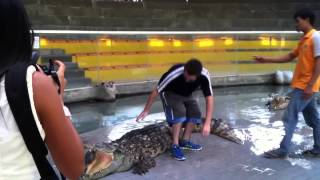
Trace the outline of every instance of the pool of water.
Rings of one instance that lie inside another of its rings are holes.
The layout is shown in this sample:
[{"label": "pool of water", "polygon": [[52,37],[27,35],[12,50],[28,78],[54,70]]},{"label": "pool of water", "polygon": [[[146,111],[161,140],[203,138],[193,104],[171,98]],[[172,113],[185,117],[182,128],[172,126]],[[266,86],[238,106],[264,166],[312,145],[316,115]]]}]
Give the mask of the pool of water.
[{"label": "pool of water", "polygon": [[[236,158],[235,163],[246,164],[242,170],[249,171],[258,171],[263,175],[265,170],[268,175],[263,179],[271,179],[267,176],[276,175],[272,179],[276,178],[283,169],[284,163],[289,162],[291,169],[296,167],[299,169],[294,171],[306,173],[313,169],[317,169],[318,165],[317,160],[301,158],[290,158],[286,161],[282,163],[279,161],[265,161],[258,157],[264,152],[278,147],[284,133],[281,119],[283,111],[270,112],[265,105],[269,98],[268,97],[270,93],[286,94],[290,92],[290,88],[285,86],[241,86],[235,87],[215,88],[215,106],[214,117],[227,120],[235,129],[239,136],[244,142],[243,148],[235,147],[229,141],[213,142],[217,144],[213,147],[223,155],[220,156],[231,156],[222,152],[226,151],[232,151],[228,147],[237,148],[237,153],[243,154]],[[161,102],[157,100],[152,109],[151,115],[147,117],[145,121],[138,123],[135,120],[136,116],[141,112],[147,99],[147,95],[143,95],[118,99],[117,101],[112,103],[98,102],[71,104],[69,106],[73,115],[73,121],[79,132],[82,133],[82,137],[85,143],[89,142],[92,143],[115,140],[127,132],[164,119]],[[302,115],[299,115],[299,122],[292,140],[293,144],[293,149],[295,153],[301,153],[303,150],[312,148],[313,142],[312,129],[307,126],[303,120]],[[199,96],[199,99],[203,112],[205,108],[205,100]],[[239,158],[245,156],[246,162],[240,161]],[[208,142],[201,141],[208,146]],[[199,140],[199,135],[194,138]],[[230,166],[238,166],[231,163]],[[256,166],[261,168],[257,170]],[[289,175],[284,172],[285,176]],[[252,165],[252,170],[249,169]]]},{"label": "pool of water", "polygon": [[[258,155],[266,151],[274,148],[278,146],[284,133],[281,118],[284,111],[271,112],[265,107],[271,93],[276,93],[284,95],[292,90],[286,86],[240,86],[238,87],[232,87],[218,88],[214,89],[215,97],[215,110],[213,116],[216,118],[221,118],[228,121],[245,143],[250,143],[250,151]],[[138,123],[134,120],[142,110],[148,97],[147,95],[136,96],[118,99],[116,102],[109,103],[103,102],[95,102],[72,104],[68,105],[73,115],[73,121],[78,131],[86,136],[90,131],[94,133],[94,136],[88,135],[97,141],[110,141],[119,138],[127,132],[160,121],[165,121],[161,103],[158,99],[154,104],[151,113],[144,121]],[[304,149],[309,148],[313,145],[312,141],[312,131],[305,123],[301,114],[297,129],[293,137],[293,142],[300,151]],[[199,100],[202,111],[205,111],[205,100],[199,94]],[[101,128],[101,132],[96,130]]]},{"label": "pool of water", "polygon": [[[241,86],[237,87],[232,87],[218,88],[214,89],[215,97],[215,110],[213,116],[219,118],[228,119],[230,123],[239,127],[247,126],[248,123],[268,123],[270,118],[274,113],[268,111],[265,106],[269,93],[275,93],[286,94],[290,89],[289,87],[273,86]],[[68,105],[73,115],[73,121],[78,131],[82,133],[94,130],[103,127],[113,127],[129,120],[133,120],[142,111],[147,99],[148,95],[142,95],[140,96],[128,97],[119,99],[115,102],[89,102],[72,104]],[[160,113],[162,112],[162,106],[160,101],[158,98],[152,108],[151,114]],[[198,98],[203,112],[205,111],[205,101],[199,92]],[[145,120],[148,121],[156,116],[152,116]],[[246,121],[238,121],[241,119]]]}]

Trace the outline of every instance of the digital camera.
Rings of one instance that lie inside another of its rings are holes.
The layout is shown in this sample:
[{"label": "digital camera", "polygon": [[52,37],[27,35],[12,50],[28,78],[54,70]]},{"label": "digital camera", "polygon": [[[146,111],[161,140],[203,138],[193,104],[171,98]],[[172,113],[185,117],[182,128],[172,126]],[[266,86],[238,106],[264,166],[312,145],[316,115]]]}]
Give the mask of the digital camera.
[{"label": "digital camera", "polygon": [[54,61],[51,59],[49,59],[49,64],[47,65],[41,65],[37,64],[38,59],[39,59],[40,55],[39,56],[39,52],[35,51],[32,54],[32,59],[31,57],[32,63],[32,64],[36,64],[38,65],[47,76],[51,76],[54,81],[58,86],[59,87],[58,92],[60,95],[60,89],[61,85],[59,80],[57,72],[55,68]]},{"label": "digital camera", "polygon": [[[49,59],[49,64],[47,65],[39,65],[38,63],[38,65],[42,70],[45,74],[49,76],[50,75],[55,74],[57,73],[55,69],[54,63],[52,59]],[[39,58],[40,57],[39,52],[35,51],[32,54],[32,64],[37,64],[37,62]]]}]

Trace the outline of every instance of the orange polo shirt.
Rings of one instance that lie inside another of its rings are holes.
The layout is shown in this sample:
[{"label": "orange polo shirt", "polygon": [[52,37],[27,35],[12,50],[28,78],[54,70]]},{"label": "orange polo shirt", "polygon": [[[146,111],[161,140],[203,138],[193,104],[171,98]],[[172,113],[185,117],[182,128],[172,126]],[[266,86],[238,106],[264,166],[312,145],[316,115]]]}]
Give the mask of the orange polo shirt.
[{"label": "orange polo shirt", "polygon": [[[293,77],[293,79],[291,83],[291,87],[300,89],[304,90],[308,85],[313,75],[316,60],[315,59],[316,57],[320,57],[320,34],[314,29],[313,29],[302,37],[297,47],[292,53],[295,57],[298,57],[298,59]],[[315,92],[319,92],[320,84],[320,77],[316,82],[313,87],[313,91]]]}]

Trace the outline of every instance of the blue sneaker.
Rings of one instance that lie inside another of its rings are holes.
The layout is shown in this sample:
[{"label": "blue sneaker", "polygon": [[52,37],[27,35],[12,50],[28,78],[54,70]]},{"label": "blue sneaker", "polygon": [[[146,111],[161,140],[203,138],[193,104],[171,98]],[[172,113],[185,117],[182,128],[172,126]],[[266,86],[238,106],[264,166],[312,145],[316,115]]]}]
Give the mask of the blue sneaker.
[{"label": "blue sneaker", "polygon": [[177,160],[182,161],[186,160],[186,158],[183,153],[179,146],[177,145],[172,145],[171,152],[173,157]]},{"label": "blue sneaker", "polygon": [[190,141],[184,140],[183,139],[180,143],[181,150],[182,149],[186,149],[194,151],[201,151],[203,149],[201,145],[195,144]]}]

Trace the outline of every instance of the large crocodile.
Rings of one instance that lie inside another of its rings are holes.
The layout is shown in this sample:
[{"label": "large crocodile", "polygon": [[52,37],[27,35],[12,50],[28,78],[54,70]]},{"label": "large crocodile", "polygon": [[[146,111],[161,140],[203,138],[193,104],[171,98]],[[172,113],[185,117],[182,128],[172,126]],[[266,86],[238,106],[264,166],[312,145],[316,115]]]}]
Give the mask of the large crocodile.
[{"label": "large crocodile", "polygon": [[[169,126],[165,123],[160,123],[152,125],[140,129],[134,130],[126,134],[119,139],[110,143],[102,143],[91,146],[86,146],[86,169],[82,179],[85,180],[98,179],[113,173],[126,171],[132,169],[134,174],[143,174],[147,173],[149,169],[156,166],[155,157],[167,151],[171,145],[171,131]],[[220,119],[214,119],[212,122],[211,134],[214,134],[239,144],[243,144],[242,140],[237,137],[234,130],[224,121]],[[193,130],[198,133],[201,129],[200,125]]]}]

